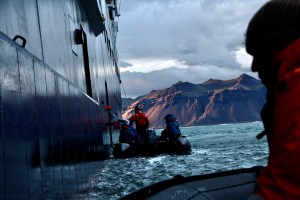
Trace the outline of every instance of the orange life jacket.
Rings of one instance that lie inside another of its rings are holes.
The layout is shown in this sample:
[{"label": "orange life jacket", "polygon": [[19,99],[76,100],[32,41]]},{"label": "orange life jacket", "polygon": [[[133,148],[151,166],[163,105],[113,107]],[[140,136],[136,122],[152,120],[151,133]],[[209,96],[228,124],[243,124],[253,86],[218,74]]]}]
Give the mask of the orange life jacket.
[{"label": "orange life jacket", "polygon": [[140,111],[141,112],[135,112],[137,113],[129,118],[130,121],[134,121],[136,124],[136,128],[139,129],[147,129],[149,126],[149,121],[147,116],[145,115],[147,114],[145,114]]}]

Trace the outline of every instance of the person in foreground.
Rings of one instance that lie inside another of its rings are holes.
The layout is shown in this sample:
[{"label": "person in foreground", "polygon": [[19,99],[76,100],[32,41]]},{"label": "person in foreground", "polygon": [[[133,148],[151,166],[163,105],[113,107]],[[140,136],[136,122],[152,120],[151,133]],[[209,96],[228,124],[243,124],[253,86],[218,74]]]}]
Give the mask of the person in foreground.
[{"label": "person in foreground", "polygon": [[138,141],[144,140],[145,144],[146,143],[148,142],[147,131],[148,127],[149,129],[149,120],[146,114],[142,112],[141,108],[139,106],[135,106],[135,114],[130,117],[129,120],[132,126],[134,121],[136,126],[136,130],[138,133]]},{"label": "person in foreground", "polygon": [[267,91],[267,101],[261,112],[261,117],[263,122],[269,145],[269,157],[267,166],[263,170],[257,179],[254,194],[250,199],[300,199],[300,172],[299,168],[300,164],[300,0],[273,0],[268,2],[258,10],[249,23],[246,34],[246,51],[253,56],[253,60],[251,68],[253,72],[258,72],[258,76],[266,87]]}]

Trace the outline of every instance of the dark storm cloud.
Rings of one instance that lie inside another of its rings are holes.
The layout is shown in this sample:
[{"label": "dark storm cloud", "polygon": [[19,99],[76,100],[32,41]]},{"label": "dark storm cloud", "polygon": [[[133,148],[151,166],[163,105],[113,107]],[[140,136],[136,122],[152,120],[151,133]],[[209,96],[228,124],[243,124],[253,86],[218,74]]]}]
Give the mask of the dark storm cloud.
[{"label": "dark storm cloud", "polygon": [[253,0],[249,1],[235,0],[191,0],[187,1],[181,0],[165,1],[127,0],[122,2],[122,16],[119,24],[120,30],[118,42],[120,57],[122,59],[128,59],[146,57],[174,58],[192,65],[207,63],[218,66],[237,67],[237,63],[232,55],[231,51],[238,46],[243,46],[244,36],[247,23],[254,12],[266,0]]},{"label": "dark storm cloud", "polygon": [[[188,70],[182,70],[174,69],[173,78],[167,81],[165,77],[165,71],[155,72],[147,74],[133,73],[127,72],[121,74],[124,84],[132,85],[132,81],[139,81],[143,83],[141,88],[135,88],[144,94],[148,91],[152,89],[158,88],[158,85],[169,85],[175,81],[188,81],[192,78],[186,73],[197,73],[199,69],[204,70],[211,70],[211,78],[229,77],[246,70],[237,61],[234,52],[237,49],[244,46],[244,36],[248,22],[253,15],[261,5],[268,1],[266,0],[163,0],[122,0],[121,15],[119,22],[118,45],[120,61],[129,63],[133,60],[142,59],[165,60],[172,59],[189,66]],[[228,75],[220,74],[216,73],[216,68],[222,68],[221,73],[228,73]],[[199,71],[198,79],[202,81],[205,77]],[[198,66],[213,66],[206,69]],[[156,79],[155,83],[148,81]],[[230,68],[236,72],[231,72]]]}]

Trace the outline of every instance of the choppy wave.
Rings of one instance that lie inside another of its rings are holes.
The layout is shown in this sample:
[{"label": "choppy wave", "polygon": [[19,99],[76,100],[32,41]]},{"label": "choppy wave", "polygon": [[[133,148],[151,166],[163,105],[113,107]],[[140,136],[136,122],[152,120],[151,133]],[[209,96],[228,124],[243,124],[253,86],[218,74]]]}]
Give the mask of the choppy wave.
[{"label": "choppy wave", "polygon": [[[176,155],[161,155],[153,157],[144,157],[124,159],[111,159],[103,161],[104,168],[92,177],[93,185],[87,196],[92,199],[116,199],[140,188],[159,181],[169,179],[178,174],[185,176],[196,175],[241,168],[246,168],[258,165],[267,165],[268,149],[266,139],[256,140],[255,136],[263,130],[263,126],[261,122],[252,122],[250,123],[232,124],[208,126],[185,127],[181,128],[182,134],[187,135],[192,145],[192,153],[188,155],[174,156]],[[161,133],[161,129],[156,129],[157,133]]]}]

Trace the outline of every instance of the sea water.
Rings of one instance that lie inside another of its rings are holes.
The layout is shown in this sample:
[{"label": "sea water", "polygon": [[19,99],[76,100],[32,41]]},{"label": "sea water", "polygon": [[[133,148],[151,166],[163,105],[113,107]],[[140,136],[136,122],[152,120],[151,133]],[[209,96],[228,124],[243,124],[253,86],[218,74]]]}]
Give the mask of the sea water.
[{"label": "sea water", "polygon": [[[226,124],[207,126],[181,127],[182,134],[187,136],[192,146],[192,151],[190,155],[167,155],[165,154],[152,157],[142,157],[123,159],[117,159],[113,158],[100,162],[104,167],[91,178],[92,185],[87,195],[89,199],[101,199],[106,200],[117,199],[140,188],[156,182],[172,178],[178,174],[185,176],[198,175],[234,169],[245,168],[260,165],[265,166],[267,163],[268,151],[268,147],[266,139],[257,140],[255,136],[263,130],[263,126],[261,122],[251,122],[253,123]],[[156,133],[160,136],[162,129],[155,129]]]}]

